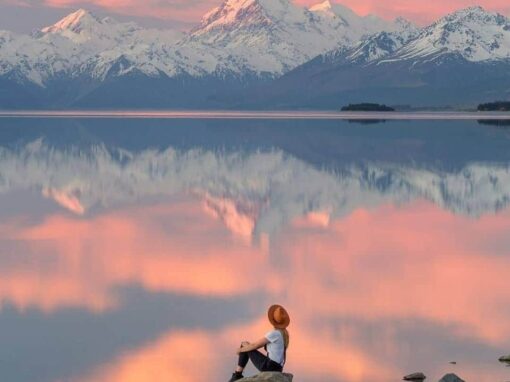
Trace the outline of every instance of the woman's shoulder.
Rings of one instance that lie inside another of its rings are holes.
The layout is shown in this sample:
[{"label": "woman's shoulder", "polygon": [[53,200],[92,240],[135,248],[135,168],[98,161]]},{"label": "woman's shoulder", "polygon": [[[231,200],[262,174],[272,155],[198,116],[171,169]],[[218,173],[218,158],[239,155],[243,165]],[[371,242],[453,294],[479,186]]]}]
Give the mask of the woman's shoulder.
[{"label": "woman's shoulder", "polygon": [[273,342],[283,339],[283,335],[280,330],[276,329],[274,329],[270,331],[264,336],[271,342]]}]

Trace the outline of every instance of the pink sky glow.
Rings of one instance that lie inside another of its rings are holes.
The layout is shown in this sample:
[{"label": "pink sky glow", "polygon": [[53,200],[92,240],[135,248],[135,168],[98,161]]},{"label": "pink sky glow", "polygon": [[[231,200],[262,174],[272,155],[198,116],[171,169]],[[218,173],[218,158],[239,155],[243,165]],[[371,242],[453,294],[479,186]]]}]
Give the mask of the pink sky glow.
[{"label": "pink sky glow", "polygon": [[[135,0],[38,0],[34,1],[18,0],[0,0],[0,4],[14,4],[25,7],[37,5],[52,8],[69,8],[86,7],[99,8],[109,12],[138,17],[148,17],[161,19],[176,20],[184,24],[196,23],[201,19],[202,15],[212,8],[220,4],[222,0],[147,0],[143,1]],[[403,16],[419,24],[426,24],[452,11],[474,5],[480,5],[489,10],[497,11],[506,15],[510,15],[510,2],[506,0],[451,0],[445,1],[433,0],[425,2],[420,0],[348,0],[336,1],[330,1],[341,3],[351,8],[361,15],[375,14],[385,18],[392,19],[398,16]],[[307,6],[321,2],[313,0],[294,0],[298,5]]]}]

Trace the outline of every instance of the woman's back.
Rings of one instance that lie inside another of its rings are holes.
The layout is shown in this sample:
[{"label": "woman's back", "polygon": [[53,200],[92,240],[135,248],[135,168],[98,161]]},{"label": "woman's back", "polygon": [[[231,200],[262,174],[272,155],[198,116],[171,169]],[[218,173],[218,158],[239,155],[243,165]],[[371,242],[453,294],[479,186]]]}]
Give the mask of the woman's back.
[{"label": "woman's back", "polygon": [[276,362],[283,366],[285,359],[285,351],[286,349],[284,336],[281,330],[276,329],[269,332],[265,335],[266,339],[270,342],[266,345],[267,349],[268,357],[275,362]]}]

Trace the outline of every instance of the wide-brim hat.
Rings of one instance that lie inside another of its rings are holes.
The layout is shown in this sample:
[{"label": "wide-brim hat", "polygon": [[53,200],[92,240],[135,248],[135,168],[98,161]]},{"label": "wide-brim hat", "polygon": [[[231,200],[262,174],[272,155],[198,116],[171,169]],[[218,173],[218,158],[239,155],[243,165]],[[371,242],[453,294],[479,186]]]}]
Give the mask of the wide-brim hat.
[{"label": "wide-brim hat", "polygon": [[268,310],[268,318],[271,323],[275,328],[280,329],[284,329],[288,327],[290,323],[290,317],[287,311],[280,305],[272,305]]}]

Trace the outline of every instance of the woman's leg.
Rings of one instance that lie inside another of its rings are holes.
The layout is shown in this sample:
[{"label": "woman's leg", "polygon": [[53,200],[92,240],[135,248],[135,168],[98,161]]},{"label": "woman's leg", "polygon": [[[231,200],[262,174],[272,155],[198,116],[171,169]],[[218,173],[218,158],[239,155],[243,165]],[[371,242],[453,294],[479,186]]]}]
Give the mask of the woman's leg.
[{"label": "woman's leg", "polygon": [[260,351],[255,350],[250,352],[249,351],[248,355],[253,364],[259,371],[264,372],[262,371],[267,371],[267,367],[266,366],[268,362],[268,357],[260,352]]},{"label": "woman's leg", "polygon": [[249,360],[251,360],[254,366],[260,371],[264,371],[268,358],[263,354],[256,350],[248,352],[244,352],[239,354],[238,367],[236,368],[236,372],[242,372],[247,365]]},{"label": "woman's leg", "polygon": [[[235,370],[236,373],[242,373],[244,369],[248,363],[249,359],[249,357],[248,353],[244,352],[246,353],[241,353],[239,354],[238,365],[236,369]],[[243,341],[240,346],[242,347],[248,344],[250,343],[247,343],[249,342]]]},{"label": "woman's leg", "polygon": [[241,372],[242,372],[247,365],[249,360],[249,354],[245,352],[239,354],[238,365],[236,371]]}]

